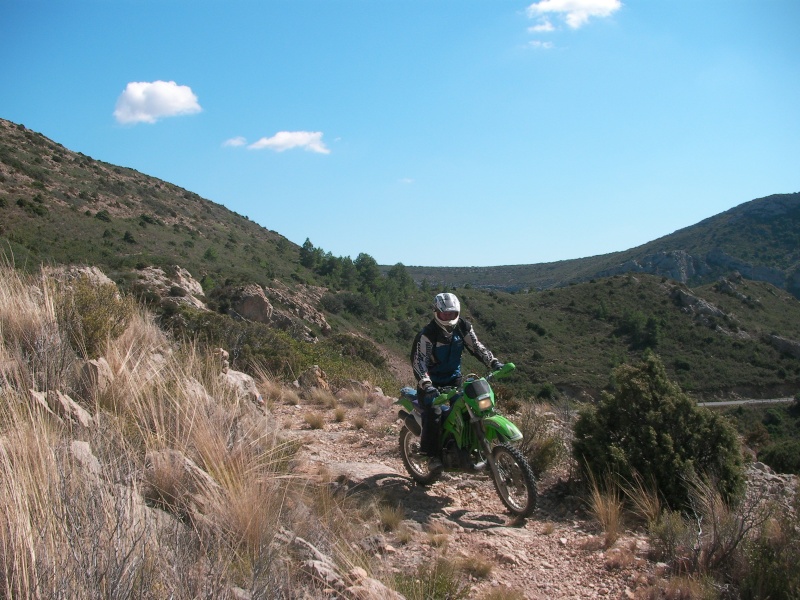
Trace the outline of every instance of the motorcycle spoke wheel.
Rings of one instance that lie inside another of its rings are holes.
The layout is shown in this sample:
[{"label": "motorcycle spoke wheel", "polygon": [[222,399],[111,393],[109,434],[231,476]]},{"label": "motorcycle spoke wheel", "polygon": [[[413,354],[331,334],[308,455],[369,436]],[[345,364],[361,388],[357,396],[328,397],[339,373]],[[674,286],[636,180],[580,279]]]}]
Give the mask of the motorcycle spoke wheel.
[{"label": "motorcycle spoke wheel", "polygon": [[400,452],[402,460],[407,471],[414,481],[420,484],[425,485],[431,484],[439,478],[441,474],[441,470],[430,471],[428,468],[428,457],[420,453],[420,436],[416,435],[403,425],[399,439]]},{"label": "motorcycle spoke wheel", "polygon": [[492,453],[497,470],[494,480],[495,487],[503,503],[514,516],[528,517],[536,509],[537,497],[536,483],[531,467],[520,451],[516,448],[507,444],[501,444],[494,447]]}]

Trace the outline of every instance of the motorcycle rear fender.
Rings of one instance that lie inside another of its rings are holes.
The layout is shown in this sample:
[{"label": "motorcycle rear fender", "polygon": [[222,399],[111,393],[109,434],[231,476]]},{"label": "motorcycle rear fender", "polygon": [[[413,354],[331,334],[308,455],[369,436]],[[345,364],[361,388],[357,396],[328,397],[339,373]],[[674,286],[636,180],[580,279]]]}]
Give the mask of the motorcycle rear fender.
[{"label": "motorcycle rear fender", "polygon": [[394,405],[397,405],[403,409],[407,413],[413,413],[415,409],[415,405],[410,398],[402,396],[399,399],[395,400]]},{"label": "motorcycle rear fender", "polygon": [[523,435],[517,426],[507,418],[501,415],[493,415],[483,419],[487,440],[490,442],[497,438],[505,442],[514,442],[522,439]]}]

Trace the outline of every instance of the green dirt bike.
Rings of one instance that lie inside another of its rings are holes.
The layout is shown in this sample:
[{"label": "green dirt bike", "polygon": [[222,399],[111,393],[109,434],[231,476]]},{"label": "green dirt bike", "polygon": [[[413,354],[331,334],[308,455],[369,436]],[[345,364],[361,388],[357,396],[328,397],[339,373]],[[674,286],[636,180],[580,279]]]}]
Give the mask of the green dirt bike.
[{"label": "green dirt bike", "polygon": [[535,510],[537,499],[536,482],[530,465],[520,450],[511,444],[522,439],[522,433],[511,421],[496,412],[494,393],[489,383],[492,379],[507,376],[515,367],[513,363],[506,363],[502,368],[481,378],[474,374],[467,375],[459,388],[442,388],[433,402],[434,408],[442,410],[442,430],[439,438],[443,467],[431,471],[428,467],[428,457],[420,453],[420,442],[422,411],[416,389],[408,387],[401,388],[400,397],[394,404],[399,405],[399,417],[404,423],[400,433],[399,442],[401,458],[411,477],[419,484],[428,485],[438,480],[443,471],[484,472],[487,464],[497,492],[502,502],[514,516],[527,517]]}]

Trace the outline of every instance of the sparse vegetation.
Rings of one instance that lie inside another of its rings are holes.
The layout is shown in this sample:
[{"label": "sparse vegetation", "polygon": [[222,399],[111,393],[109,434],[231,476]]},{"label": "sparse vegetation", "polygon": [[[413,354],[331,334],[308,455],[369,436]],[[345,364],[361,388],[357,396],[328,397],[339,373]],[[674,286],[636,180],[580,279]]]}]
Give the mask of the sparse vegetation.
[{"label": "sparse vegetation", "polygon": [[398,575],[393,583],[396,590],[409,600],[457,600],[469,598],[469,586],[463,581],[461,573],[454,563],[444,558],[440,558],[430,565],[420,565],[416,572]]}]

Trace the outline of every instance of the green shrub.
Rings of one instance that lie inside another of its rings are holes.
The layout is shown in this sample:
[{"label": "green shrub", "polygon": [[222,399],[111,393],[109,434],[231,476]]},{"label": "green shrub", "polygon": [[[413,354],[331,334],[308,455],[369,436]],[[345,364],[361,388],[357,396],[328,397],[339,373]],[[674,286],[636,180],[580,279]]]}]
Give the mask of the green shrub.
[{"label": "green shrub", "polygon": [[735,430],[721,417],[706,409],[700,408],[673,383],[669,381],[660,358],[648,351],[638,366],[622,365],[614,370],[615,394],[605,392],[596,408],[582,411],[576,423],[573,453],[577,461],[598,478],[609,471],[631,482],[637,475],[653,481],[669,506],[681,510],[689,505],[688,482],[695,474],[709,475],[716,481],[720,492],[726,501],[734,499],[743,490],[743,474],[741,452]]},{"label": "green shrub", "polygon": [[133,315],[136,308],[135,302],[130,298],[121,296],[114,284],[94,284],[86,277],[80,277],[71,283],[59,303],[58,314],[61,326],[67,331],[70,343],[75,351],[87,358],[95,358],[102,353],[105,343],[110,339],[114,339],[123,333]]},{"label": "green shrub", "polygon": [[765,463],[771,467],[776,471],[782,473],[790,473],[800,475],[800,440],[792,439],[794,440],[784,440],[766,446],[758,455],[759,460]]}]

